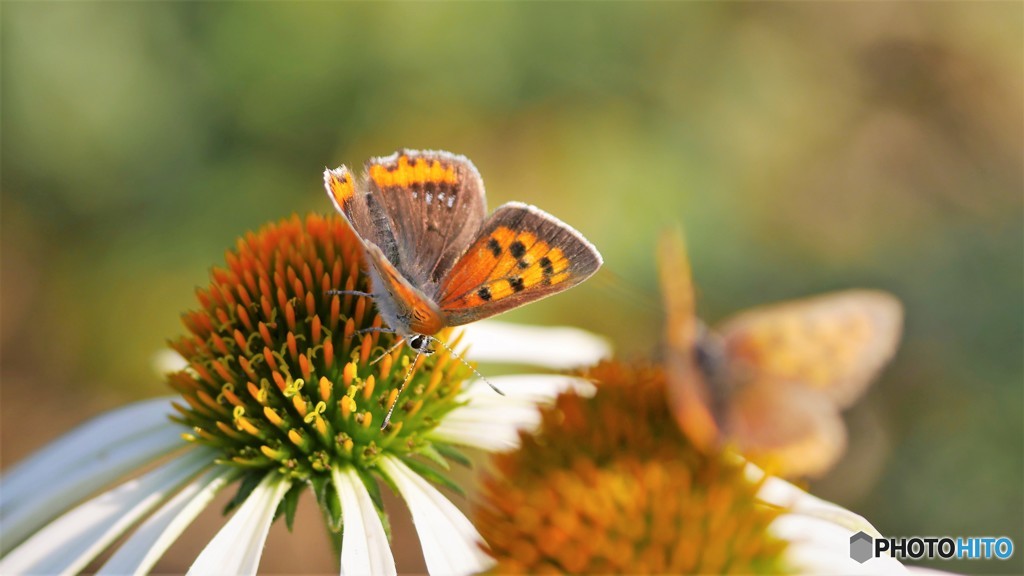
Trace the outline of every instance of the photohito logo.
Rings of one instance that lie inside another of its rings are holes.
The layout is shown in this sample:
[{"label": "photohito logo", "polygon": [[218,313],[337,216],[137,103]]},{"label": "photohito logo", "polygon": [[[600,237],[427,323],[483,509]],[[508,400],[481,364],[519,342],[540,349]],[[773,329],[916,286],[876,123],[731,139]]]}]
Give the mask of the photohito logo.
[{"label": "photohito logo", "polygon": [[966,560],[995,559],[1005,560],[1012,557],[1014,549],[1014,542],[1009,537],[913,537],[875,538],[861,531],[850,537],[850,558],[860,563],[879,557],[886,553],[898,559],[910,559],[933,558]]}]

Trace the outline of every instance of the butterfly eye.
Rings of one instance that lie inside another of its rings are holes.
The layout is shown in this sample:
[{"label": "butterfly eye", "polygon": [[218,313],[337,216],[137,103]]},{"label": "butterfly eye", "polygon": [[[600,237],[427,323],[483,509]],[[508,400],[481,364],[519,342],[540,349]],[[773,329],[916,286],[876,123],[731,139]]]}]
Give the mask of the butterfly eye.
[{"label": "butterfly eye", "polygon": [[419,353],[426,355],[430,355],[434,353],[434,350],[431,346],[431,339],[423,335],[414,335],[409,340],[409,345]]}]

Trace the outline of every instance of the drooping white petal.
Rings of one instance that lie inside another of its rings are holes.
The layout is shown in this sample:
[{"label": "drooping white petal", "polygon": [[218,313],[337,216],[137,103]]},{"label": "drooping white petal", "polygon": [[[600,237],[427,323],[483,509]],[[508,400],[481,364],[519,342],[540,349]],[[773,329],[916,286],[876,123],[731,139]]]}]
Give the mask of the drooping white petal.
[{"label": "drooping white petal", "polygon": [[103,575],[147,574],[153,566],[195,518],[210,503],[220,490],[230,482],[236,474],[235,470],[219,467],[215,467],[191,482],[155,513],[143,523],[100,569],[96,574]]},{"label": "drooping white petal", "polygon": [[573,327],[549,327],[531,326],[488,320],[464,326],[462,343],[469,346],[467,355],[472,361],[529,365],[559,369],[566,369],[593,364],[611,355],[611,346],[607,340],[592,333]]},{"label": "drooping white petal", "polygon": [[892,557],[880,557],[861,564],[849,557],[849,540],[856,532],[862,531],[874,537],[881,537],[880,533],[865,518],[839,506],[816,497],[780,478],[767,475],[762,469],[749,462],[745,466],[745,475],[753,482],[764,481],[757,495],[761,501],[786,509],[785,513],[775,520],[769,528],[775,535],[790,542],[786,554],[788,562],[802,573],[843,573],[876,574],[906,573],[906,567]]},{"label": "drooping white petal", "polygon": [[381,574],[392,575],[397,574],[394,558],[383,525],[369,494],[355,470],[347,468],[332,470],[332,479],[339,495],[344,522],[344,527],[341,556],[341,575]]},{"label": "drooping white petal", "polygon": [[[862,531],[874,537],[882,536],[877,529],[861,516],[839,506],[821,499],[778,477],[770,476],[765,479],[758,493],[758,498],[763,501],[789,510],[792,512],[815,517],[843,527],[852,533]],[[745,469],[746,476],[752,481],[759,481],[765,477],[765,472],[753,464],[747,463]]]},{"label": "drooping white petal", "polygon": [[429,435],[433,439],[491,451],[513,449],[519,444],[518,430],[533,431],[540,422],[538,405],[550,405],[559,393],[571,389],[583,394],[592,394],[594,388],[592,384],[581,378],[559,375],[532,375],[528,376],[502,376],[489,379],[504,392],[504,396],[497,394],[481,379],[468,384],[461,396],[468,402],[451,411]]},{"label": "drooping white petal", "polygon": [[2,475],[3,490],[0,494],[0,512],[6,512],[10,506],[18,504],[27,496],[38,493],[41,482],[75,468],[82,462],[95,459],[99,455],[108,451],[112,444],[156,428],[166,427],[171,424],[166,418],[172,411],[170,403],[172,396],[138,402],[105,413],[85,423],[46,446]]},{"label": "drooping white petal", "polygon": [[7,574],[42,573],[47,574],[65,574],[78,572],[140,518],[162,502],[192,476],[213,462],[215,455],[206,449],[194,449],[139,478],[131,480],[82,504],[43,528],[0,560],[0,573]]},{"label": "drooping white petal", "polygon": [[188,575],[256,574],[266,539],[277,507],[291,485],[291,481],[275,473],[269,473],[249,495],[234,515],[207,545],[189,569]]},{"label": "drooping white petal", "polygon": [[817,574],[829,573],[842,574],[906,574],[906,568],[898,561],[888,556],[872,559],[862,564],[851,558],[849,544],[852,532],[841,526],[820,518],[799,514],[783,514],[769,525],[769,531],[777,537],[789,541],[785,554],[786,562],[802,573]]},{"label": "drooping white petal", "polygon": [[69,507],[143,465],[173,450],[187,446],[181,438],[183,427],[167,419],[170,403],[168,397],[134,404],[96,418],[51,444],[26,461],[1,479],[3,503],[0,507],[0,527],[4,535],[0,548],[5,552]]},{"label": "drooping white petal", "polygon": [[380,459],[380,469],[394,484],[408,505],[421,543],[428,572],[432,574],[457,575],[478,573],[489,567],[494,562],[478,547],[483,540],[466,516],[442,494],[398,459],[390,456]]}]

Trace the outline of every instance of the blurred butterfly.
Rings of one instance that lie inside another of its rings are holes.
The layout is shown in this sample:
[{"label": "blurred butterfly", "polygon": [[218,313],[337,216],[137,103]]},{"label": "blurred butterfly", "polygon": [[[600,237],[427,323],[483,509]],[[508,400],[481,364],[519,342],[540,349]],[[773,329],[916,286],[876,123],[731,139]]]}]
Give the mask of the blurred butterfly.
[{"label": "blurred butterfly", "polygon": [[[505,203],[488,216],[483,181],[473,164],[465,157],[446,152],[402,150],[390,156],[370,159],[358,183],[346,167],[325,170],[324,181],[329,197],[363,243],[368,262],[373,294],[356,293],[372,297],[386,325],[419,354],[432,354],[435,334],[443,329],[480,320],[569,289],[593,275],[603,263],[599,253],[578,231],[534,206],[516,202]],[[383,425],[390,420],[393,402]]]},{"label": "blurred butterfly", "polygon": [[663,297],[667,311],[666,358],[669,407],[685,435],[704,453],[730,444],[751,460],[770,466],[774,473],[784,476],[820,476],[835,463],[845,450],[846,434],[839,412],[856,401],[896,351],[901,332],[902,305],[889,293],[870,290],[848,290],[752,309],[735,316],[711,331],[695,316],[694,291],[688,257],[680,233],[663,237],[659,256]]}]

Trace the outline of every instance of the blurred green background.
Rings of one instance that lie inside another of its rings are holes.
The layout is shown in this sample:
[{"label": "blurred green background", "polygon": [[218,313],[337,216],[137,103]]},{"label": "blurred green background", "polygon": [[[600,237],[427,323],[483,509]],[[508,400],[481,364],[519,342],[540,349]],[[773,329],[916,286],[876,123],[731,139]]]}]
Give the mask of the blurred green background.
[{"label": "blurred green background", "polygon": [[[901,352],[861,404],[847,413],[852,445],[842,465],[811,489],[866,516],[888,535],[1007,535],[1024,547],[1024,329],[1024,44],[1022,3],[664,4],[473,4],[4,2],[0,43],[2,127],[2,464],[9,465],[78,422],[124,401],[166,393],[150,362],[167,338],[181,333],[178,312],[196,305],[193,292],[240,233],[289,214],[332,210],[320,187],[323,166],[354,165],[401,147],[448,149],[471,157],[485,178],[491,206],[515,199],[537,204],[583,231],[605,253],[606,271],[573,292],[511,313],[511,321],[576,324],[610,336],[625,357],[651,353],[662,330],[652,246],[662,227],[681,221],[687,230],[703,315],[713,322],[747,306],[852,286],[888,288],[905,301],[908,322]],[[315,552],[296,565],[292,554],[263,562],[266,571],[337,570],[326,552]],[[1010,562],[936,564],[960,572],[1021,572],[1023,552]],[[187,569],[187,551],[163,568]],[[402,555],[418,556],[418,546],[407,540]],[[398,566],[415,570],[415,557]]]}]

